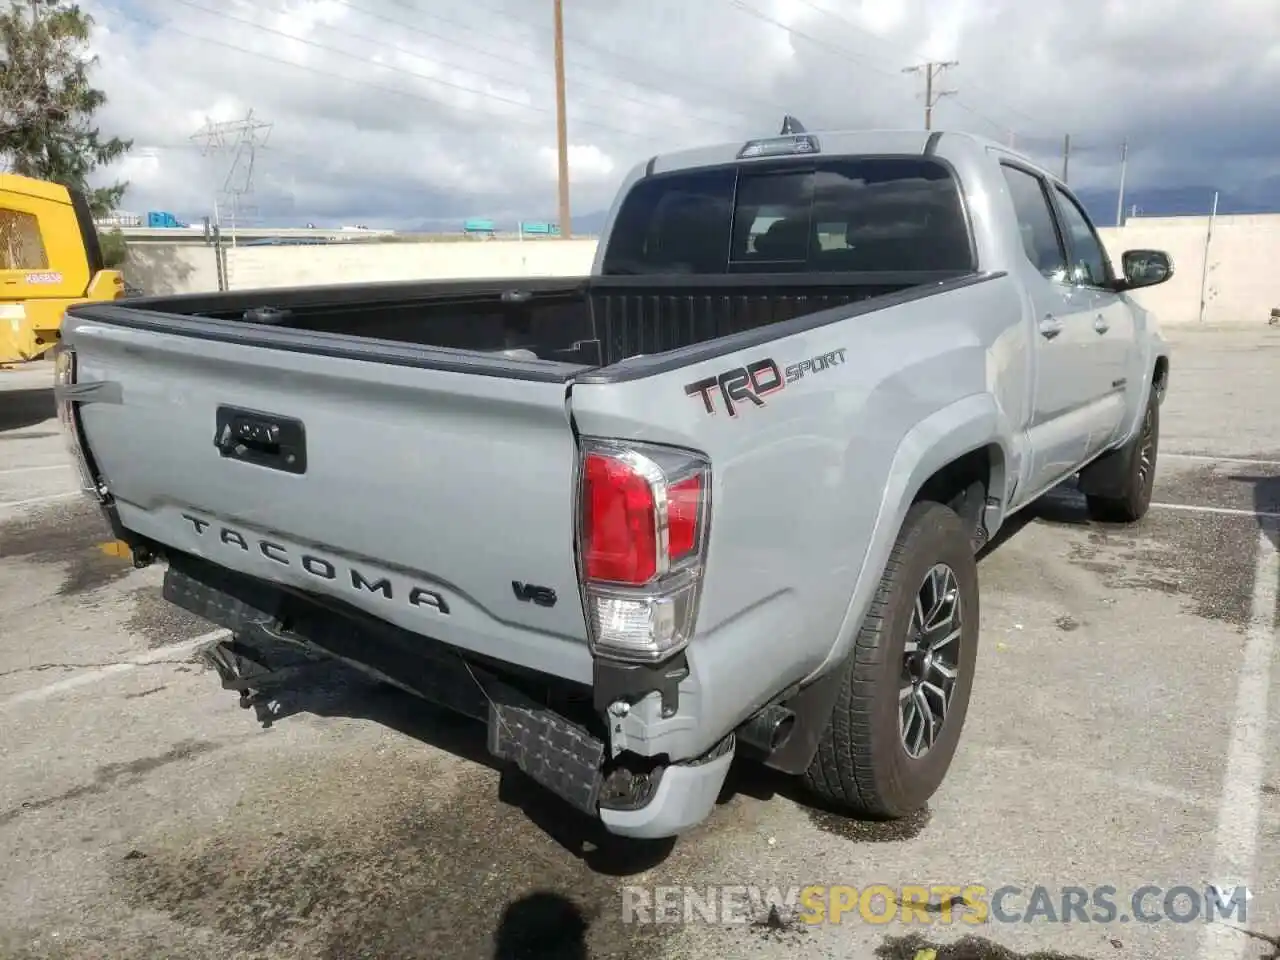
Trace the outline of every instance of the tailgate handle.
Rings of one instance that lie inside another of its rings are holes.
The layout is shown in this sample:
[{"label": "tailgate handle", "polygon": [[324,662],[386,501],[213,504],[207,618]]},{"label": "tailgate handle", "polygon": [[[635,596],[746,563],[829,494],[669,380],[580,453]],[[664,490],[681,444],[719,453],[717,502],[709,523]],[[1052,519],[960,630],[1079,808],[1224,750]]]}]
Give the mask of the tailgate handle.
[{"label": "tailgate handle", "polygon": [[305,428],[300,420],[266,413],[219,405],[216,416],[217,422],[214,444],[222,457],[294,474],[304,474],[306,469]]}]

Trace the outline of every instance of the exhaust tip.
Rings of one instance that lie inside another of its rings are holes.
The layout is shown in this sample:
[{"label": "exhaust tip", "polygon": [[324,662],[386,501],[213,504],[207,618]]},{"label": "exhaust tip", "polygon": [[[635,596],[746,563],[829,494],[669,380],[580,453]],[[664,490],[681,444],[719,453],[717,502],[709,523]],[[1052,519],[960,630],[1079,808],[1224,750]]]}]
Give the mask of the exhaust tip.
[{"label": "exhaust tip", "polygon": [[745,722],[739,731],[739,736],[743,742],[757,751],[767,754],[774,752],[784,744],[793,732],[796,720],[794,712],[777,704],[772,704],[764,708]]},{"label": "exhaust tip", "polygon": [[775,750],[782,746],[790,736],[795,726],[795,717],[794,713],[787,711],[785,715],[775,725],[772,736],[771,749]]}]

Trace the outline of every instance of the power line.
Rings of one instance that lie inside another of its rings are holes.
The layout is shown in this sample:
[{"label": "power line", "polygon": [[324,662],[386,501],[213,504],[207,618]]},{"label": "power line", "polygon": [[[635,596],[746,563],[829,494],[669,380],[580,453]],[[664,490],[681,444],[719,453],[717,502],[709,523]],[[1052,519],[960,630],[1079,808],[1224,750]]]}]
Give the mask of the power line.
[{"label": "power line", "polygon": [[[171,3],[178,3],[207,14],[225,19],[298,43],[355,60],[367,65],[370,61],[368,57],[279,30],[223,11],[206,8],[189,0],[166,0]],[[380,69],[403,74],[414,78],[482,98],[515,106],[531,112],[550,115],[553,111],[525,101],[388,64],[378,64]],[[328,77],[332,74],[235,45],[194,34],[166,24],[167,29],[198,39],[288,65],[312,70]],[[646,138],[597,121],[581,120],[582,125],[597,127],[627,138],[645,141]],[[446,101],[418,95],[421,100],[453,109]],[[507,118],[503,122],[517,122]],[[342,78],[355,82],[354,78]]]},{"label": "power line", "polygon": [[959,61],[930,61],[901,69],[905,73],[923,73],[925,77],[924,124],[926,130],[932,130],[932,116],[933,108],[942,97],[956,94],[956,90],[944,90],[935,88],[935,81],[944,70],[957,66]]},{"label": "power line", "polygon": [[[505,65],[540,71],[545,67],[541,64],[517,59],[473,43],[464,43],[452,37],[369,10],[348,0],[329,0],[355,12],[386,23],[404,31],[433,39],[484,58],[501,62]],[[660,111],[667,110],[663,105],[616,89],[606,89],[575,81],[575,91],[596,91],[608,99],[608,103],[596,104],[586,100],[589,105],[615,110],[619,99]],[[581,71],[596,74],[610,80],[666,96],[680,96],[661,88],[628,80],[622,81],[594,67],[567,62],[575,76]],[[434,56],[428,57],[422,53],[391,43],[390,48],[412,57],[473,74],[486,79],[493,79],[475,71],[473,67],[447,61]],[[350,38],[362,40],[385,47],[389,45],[383,41],[328,24],[315,24]],[[684,115],[702,120],[706,124],[728,130],[733,129],[721,119],[700,113],[683,110]],[[418,13],[419,18],[455,24],[467,31],[477,32],[475,27],[470,27],[431,13]],[[500,41],[510,47],[531,52],[530,48],[507,41]],[[746,115],[738,111],[722,110],[723,114],[749,119]],[[495,38],[489,37],[488,41],[491,45]]]},{"label": "power line", "polygon": [[[792,36],[803,39],[845,60],[852,58],[867,61],[866,57],[852,52],[847,49],[820,39],[772,17],[740,0],[729,0],[730,4],[735,8],[777,28],[782,30]],[[896,80],[896,76],[891,71],[879,67],[868,61],[871,71]]]},{"label": "power line", "polygon": [[[674,69],[664,65],[661,73],[674,80],[683,80],[716,92],[739,103],[753,104],[784,113],[791,108],[745,93],[741,88],[716,84],[703,77]],[[653,70],[653,64],[645,59],[620,51],[588,42],[566,34],[565,41],[567,45],[574,45],[597,53],[611,61],[632,62],[649,70]],[[540,31],[542,26],[522,17],[503,6],[480,3],[478,5],[491,10],[509,20],[533,26]],[[474,32],[480,32],[474,27],[464,25],[433,14],[433,18],[457,24],[464,29]],[[404,0],[393,0],[401,5],[414,9]]]},{"label": "power line", "polygon": [[[804,5],[841,22],[848,28],[871,38],[882,47],[885,43],[885,38],[859,25],[836,11],[821,7],[809,0],[798,0]],[[1032,116],[1025,112],[1004,104],[1006,110],[1036,124],[1042,123],[1041,119]],[[970,107],[965,107],[973,114],[1003,129],[1004,125],[1000,124]],[[915,50],[907,51],[902,47],[897,48],[908,53],[907,59],[920,59]],[[971,85],[976,87],[980,90],[986,86],[976,81],[970,81]],[[961,105],[959,100],[956,100],[957,105]]]},{"label": "power line", "polygon": [[[873,72],[896,80],[898,75],[894,68],[885,66],[883,62],[866,55],[815,37],[788,24],[782,22],[739,0],[728,0],[733,7],[793,36],[805,40],[839,56],[843,59],[852,59],[861,61]],[[874,37],[879,43],[883,43],[883,38],[872,34],[836,12],[819,6],[809,0],[798,1],[816,12],[829,16],[855,31]],[[958,106],[1008,135],[1012,134],[1011,130],[957,98],[954,102]],[[945,95],[955,96],[956,91],[946,91]],[[931,115],[926,118],[927,125],[931,125]],[[926,107],[926,115],[931,114],[931,108]],[[953,61],[943,66],[957,65]],[[935,104],[938,97],[930,97]]]}]

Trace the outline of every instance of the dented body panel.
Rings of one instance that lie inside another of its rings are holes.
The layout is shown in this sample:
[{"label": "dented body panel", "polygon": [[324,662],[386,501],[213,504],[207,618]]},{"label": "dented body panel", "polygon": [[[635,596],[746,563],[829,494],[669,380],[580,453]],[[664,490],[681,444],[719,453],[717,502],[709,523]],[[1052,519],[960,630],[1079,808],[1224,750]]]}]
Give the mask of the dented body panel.
[{"label": "dented body panel", "polygon": [[[974,453],[982,455],[984,496],[971,517],[979,544],[1046,489],[1114,450],[1134,433],[1169,352],[1152,319],[1123,295],[1048,277],[1031,261],[1003,163],[1056,189],[1057,179],[997,145],[957,134],[823,134],[823,151],[837,158],[924,156],[949,170],[962,201],[971,269],[838,275],[647,276],[609,271],[610,234],[628,221],[624,198],[657,175],[733,164],[729,147],[652,160],[629,173],[609,218],[591,278],[256,292],[72,308],[66,328],[86,454],[105,508],[123,539],[182,568],[172,596],[249,636],[260,622],[279,632],[321,607],[363,624],[367,665],[387,674],[399,661],[384,651],[465,662],[458,684],[483,683],[492,748],[564,796],[578,797],[614,831],[642,837],[676,834],[707,816],[743,726],[771,704],[796,710],[798,747],[774,764],[792,773],[804,769],[831,700],[831,679],[849,654],[908,508],[930,480]],[[694,452],[710,463],[709,520],[693,637],[663,662],[624,663],[595,649],[583,578],[579,458],[583,447],[598,441]],[[568,787],[514,727],[604,770],[590,788]],[[1104,341],[1096,316],[1124,311],[1123,343]],[[315,634],[293,638],[359,661],[361,654]],[[614,765],[643,760],[613,796]],[[1061,331],[1044,333],[1045,306],[1063,315]],[[419,675],[416,689],[433,700],[447,696]],[[260,322],[257,304],[271,304],[279,321]],[[1128,371],[1104,380],[1093,364]]]}]

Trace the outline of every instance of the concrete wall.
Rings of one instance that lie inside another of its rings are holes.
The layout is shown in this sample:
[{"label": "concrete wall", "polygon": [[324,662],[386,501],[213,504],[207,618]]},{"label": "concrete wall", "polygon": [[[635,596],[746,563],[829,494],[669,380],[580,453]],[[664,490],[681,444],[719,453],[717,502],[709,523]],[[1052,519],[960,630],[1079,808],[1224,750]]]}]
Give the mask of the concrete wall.
[{"label": "concrete wall", "polygon": [[241,248],[227,251],[228,272],[232,289],[309,285],[363,281],[504,277],[537,277],[588,274],[596,245],[593,240],[537,241],[490,241],[468,242],[383,243],[263,248]]},{"label": "concrete wall", "polygon": [[[589,239],[562,241],[496,241],[444,243],[380,243],[336,246],[246,247],[226,250],[232,289],[391,280],[580,275],[589,272],[597,243]],[[1206,326],[1266,323],[1272,308],[1280,307],[1280,271],[1274,264],[1280,256],[1280,215],[1220,216],[1214,224],[1204,288]],[[1166,250],[1175,260],[1175,277],[1164,285],[1135,293],[1135,298],[1155,312],[1164,325],[1199,324],[1208,218],[1136,218],[1121,228],[1101,228],[1102,238],[1116,264],[1125,249],[1154,248]],[[163,294],[218,289],[213,251],[209,247],[138,243],[131,246],[126,276],[149,293]]]},{"label": "concrete wall", "polygon": [[1274,266],[1280,254],[1280,215],[1219,216],[1213,223],[1206,264],[1206,241],[1209,229],[1208,217],[1142,218],[1131,220],[1124,227],[1101,229],[1105,245],[1118,267],[1120,254],[1126,249],[1153,248],[1167,251],[1174,260],[1175,276],[1162,286],[1135,292],[1133,297],[1155,313],[1163,325],[1200,324],[1202,277],[1204,294],[1204,324],[1217,326],[1243,324],[1267,323],[1271,309],[1280,307],[1280,271]]},{"label": "concrete wall", "polygon": [[[567,276],[589,273],[596,245],[591,239],[559,241],[497,241],[402,243],[368,243],[321,246],[241,247],[225,249],[230,288],[243,289],[422,279]],[[151,242],[131,244],[125,270],[127,280],[156,295],[217,290],[217,268],[213,249],[202,244],[170,244]]]},{"label": "concrete wall", "polygon": [[165,295],[195,292],[214,291],[218,289],[216,262],[212,248],[197,244],[133,243],[128,246],[128,255],[123,271],[126,281],[141,288],[148,294]]}]

